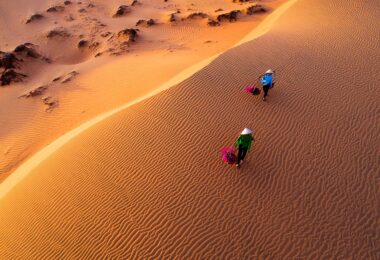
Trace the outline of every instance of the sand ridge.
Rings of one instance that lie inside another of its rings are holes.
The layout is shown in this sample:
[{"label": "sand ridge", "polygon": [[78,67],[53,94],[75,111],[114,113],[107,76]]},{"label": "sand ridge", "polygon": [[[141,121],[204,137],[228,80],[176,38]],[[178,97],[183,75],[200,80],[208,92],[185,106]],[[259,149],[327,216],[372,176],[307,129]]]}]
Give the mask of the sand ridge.
[{"label": "sand ridge", "polygon": [[[185,81],[100,122],[66,144],[40,164],[1,200],[0,221],[2,257],[39,258],[93,258],[97,257],[132,258],[211,258],[216,257],[246,259],[257,258],[285,259],[304,258],[343,258],[378,259],[380,233],[378,228],[379,182],[379,92],[375,83],[380,79],[374,68],[378,67],[378,37],[373,26],[379,15],[376,1],[357,3],[303,0],[298,2],[284,14],[268,33],[255,40],[231,49]],[[254,128],[257,140],[247,160],[238,171],[222,163],[217,152],[221,146],[232,143],[236,135],[246,126]],[[270,66],[279,68],[277,85],[265,103],[243,92],[244,85],[255,83],[255,77]],[[366,17],[359,26],[355,21],[364,15],[359,10],[366,10]],[[369,80],[363,85],[362,77]]]}]

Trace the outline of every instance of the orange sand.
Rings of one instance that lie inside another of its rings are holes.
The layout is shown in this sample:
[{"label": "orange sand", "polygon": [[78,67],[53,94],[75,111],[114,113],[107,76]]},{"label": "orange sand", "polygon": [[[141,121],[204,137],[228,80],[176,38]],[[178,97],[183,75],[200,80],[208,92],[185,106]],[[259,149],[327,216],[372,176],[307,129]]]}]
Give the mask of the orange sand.
[{"label": "orange sand", "polygon": [[[246,8],[254,3],[239,4],[228,1],[192,1],[193,5],[183,0],[172,3],[164,3],[160,0],[143,1],[124,17],[118,18],[111,17],[121,3],[125,5],[125,1],[91,1],[96,6],[83,13],[79,13],[78,8],[86,7],[89,2],[84,0],[81,6],[74,2],[62,13],[47,14],[43,11],[55,4],[63,3],[44,0],[34,1],[17,0],[10,3],[0,3],[0,50],[9,51],[19,44],[26,42],[31,42],[37,45],[43,54],[52,59],[52,64],[35,63],[27,64],[26,71],[30,75],[24,83],[0,89],[0,182],[22,162],[60,136],[97,115],[135,100],[150,93],[182,71],[231,47],[253,30],[267,15],[261,14],[251,16],[241,15],[238,21],[233,23],[224,22],[221,27],[211,27],[206,25],[208,19],[198,19],[181,21],[180,19],[192,13],[202,11],[214,16],[218,14],[215,10],[222,7],[225,11]],[[94,55],[111,47],[107,40],[99,36],[102,32],[117,32],[126,28],[135,28],[136,20],[155,18],[158,24],[148,28],[140,27],[140,38],[129,48],[130,52],[119,56],[110,56],[106,53],[95,59]],[[17,99],[21,94],[45,84],[51,85],[44,96],[50,96],[59,102],[58,108],[46,114],[46,107],[38,97],[31,99]],[[50,30],[57,27],[65,27],[73,35],[67,39],[47,39],[45,35]],[[102,42],[98,50],[91,51],[82,51],[77,48],[80,34],[84,39]],[[65,84],[51,82],[54,78],[64,75],[74,70],[80,73],[74,80]],[[46,19],[25,25],[24,21],[36,12],[44,13]],[[177,22],[170,24],[168,20],[168,14],[178,9],[182,9]],[[262,3],[269,8],[276,8],[287,1],[284,0]],[[75,21],[65,21],[70,14],[74,17]],[[105,23],[106,27],[99,27],[98,21]]]},{"label": "orange sand", "polygon": [[[43,160],[30,167],[11,190],[7,190],[7,180],[0,185],[0,258],[93,258],[97,257],[132,258],[257,258],[294,259],[338,258],[377,259],[380,251],[379,208],[380,167],[379,162],[380,92],[375,84],[380,80],[378,71],[380,38],[375,25],[380,16],[377,1],[358,3],[300,0],[279,19],[264,36],[229,50],[204,68],[176,86],[142,101],[101,120],[95,125],[65,141],[59,149],[51,151]],[[217,153],[222,146],[231,144],[236,136],[244,127],[254,128],[257,140],[246,161],[239,170],[222,164]],[[255,77],[270,67],[278,70],[278,80],[266,103],[242,91],[247,84],[255,83]]]}]

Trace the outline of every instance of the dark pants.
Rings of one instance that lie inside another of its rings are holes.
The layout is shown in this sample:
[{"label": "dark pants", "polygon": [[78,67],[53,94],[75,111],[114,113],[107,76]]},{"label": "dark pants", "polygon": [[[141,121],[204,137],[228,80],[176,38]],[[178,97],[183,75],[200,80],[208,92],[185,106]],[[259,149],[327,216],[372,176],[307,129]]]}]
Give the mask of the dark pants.
[{"label": "dark pants", "polygon": [[268,94],[268,92],[270,88],[270,85],[264,85],[263,87],[264,95],[264,99]]},{"label": "dark pants", "polygon": [[242,159],[243,161],[247,153],[248,149],[239,145],[238,152],[238,160],[237,162],[239,165]]}]

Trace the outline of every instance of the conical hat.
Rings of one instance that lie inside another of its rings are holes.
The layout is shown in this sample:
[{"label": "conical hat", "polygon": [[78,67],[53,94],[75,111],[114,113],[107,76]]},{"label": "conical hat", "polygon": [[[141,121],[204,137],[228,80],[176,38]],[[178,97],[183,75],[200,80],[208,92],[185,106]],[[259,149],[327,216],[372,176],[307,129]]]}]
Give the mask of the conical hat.
[{"label": "conical hat", "polygon": [[252,134],[252,130],[248,128],[246,128],[242,131],[241,135],[243,135]]},{"label": "conical hat", "polygon": [[266,71],[266,74],[273,74],[273,70],[270,69]]}]

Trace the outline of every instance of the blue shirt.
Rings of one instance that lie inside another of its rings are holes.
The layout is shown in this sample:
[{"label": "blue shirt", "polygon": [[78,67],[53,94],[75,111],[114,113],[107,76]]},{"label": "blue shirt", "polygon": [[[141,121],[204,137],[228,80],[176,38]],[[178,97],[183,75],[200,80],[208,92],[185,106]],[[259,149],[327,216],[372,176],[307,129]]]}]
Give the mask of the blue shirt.
[{"label": "blue shirt", "polygon": [[266,74],[261,78],[261,82],[265,87],[265,85],[269,85],[272,86],[273,82],[273,76],[270,74]]}]

